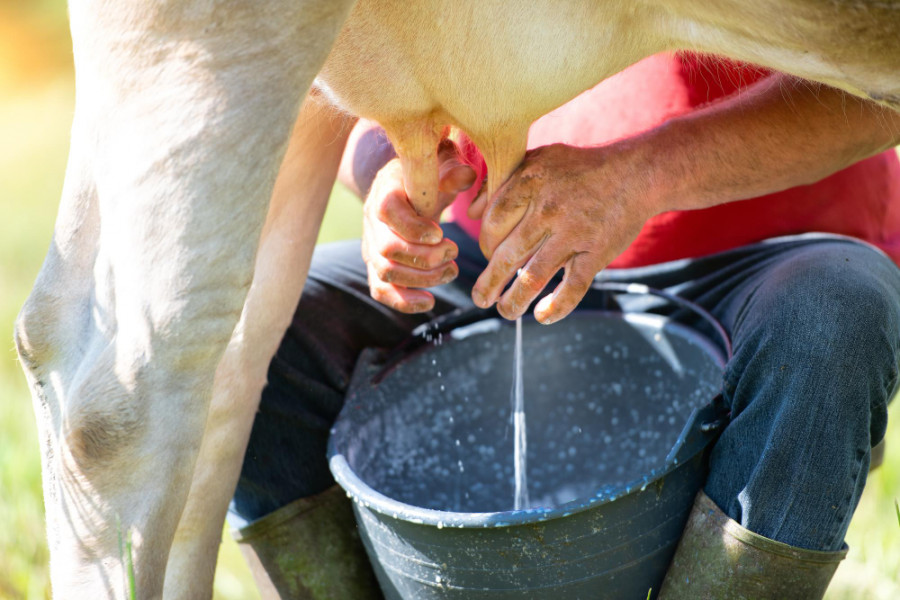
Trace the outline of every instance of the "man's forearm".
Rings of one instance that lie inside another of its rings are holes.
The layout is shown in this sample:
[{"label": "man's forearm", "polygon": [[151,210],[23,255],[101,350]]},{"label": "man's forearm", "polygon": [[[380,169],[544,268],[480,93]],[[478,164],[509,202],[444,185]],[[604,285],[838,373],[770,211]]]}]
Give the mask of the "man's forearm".
[{"label": "man's forearm", "polygon": [[685,116],[674,119],[644,135],[656,138],[644,146],[647,150],[648,174],[659,212],[702,208],[726,202],[751,198],[815,182],[841,169],[900,143],[900,114],[828,87],[797,80],[785,75],[775,74],[740,93]]},{"label": "man's forearm", "polygon": [[357,123],[350,135],[338,173],[338,180],[357,195],[361,200],[366,197],[377,172],[396,155],[383,130],[378,124],[361,118]]}]

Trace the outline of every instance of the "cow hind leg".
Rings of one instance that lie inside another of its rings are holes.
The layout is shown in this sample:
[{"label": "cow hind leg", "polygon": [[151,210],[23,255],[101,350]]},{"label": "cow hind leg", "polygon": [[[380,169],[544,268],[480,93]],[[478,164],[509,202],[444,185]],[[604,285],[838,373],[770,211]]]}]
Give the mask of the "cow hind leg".
[{"label": "cow hind leg", "polygon": [[270,195],[300,100],[323,60],[352,3],[315,0],[268,3],[173,1],[107,3],[96,0],[75,0],[70,7],[78,80],[70,162],[53,243],[34,289],[17,322],[15,341],[33,391],[40,435],[53,586],[58,594],[77,598],[126,597],[127,581],[119,539],[131,538],[137,597],[161,597],[166,563],[177,524],[185,503],[207,415],[215,371],[243,310]]}]

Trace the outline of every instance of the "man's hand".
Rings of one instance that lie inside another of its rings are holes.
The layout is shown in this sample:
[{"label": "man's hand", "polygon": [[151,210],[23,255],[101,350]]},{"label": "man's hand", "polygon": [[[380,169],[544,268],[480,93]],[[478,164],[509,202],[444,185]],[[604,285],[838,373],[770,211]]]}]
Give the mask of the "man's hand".
[{"label": "man's hand", "polygon": [[[473,288],[473,302],[484,309],[497,301],[500,313],[509,319],[521,315],[560,268],[566,269],[562,283],[536,306],[535,315],[540,322],[551,323],[570,313],[588,290],[594,276],[632,242],[648,218],[669,210],[692,210],[759,196],[814,182],[900,142],[900,114],[836,90],[776,73],[725,99],[669,121],[642,134],[603,147],[579,149],[558,144],[533,150],[492,199],[478,198],[468,213],[475,219],[483,215],[481,246],[490,263]],[[521,267],[523,272],[502,296],[503,289]]]},{"label": "man's hand", "polygon": [[[477,218],[482,212],[481,249],[490,262],[473,289],[473,298],[477,306],[487,307],[497,301],[500,314],[509,319],[521,316],[559,270],[565,269],[562,282],[535,307],[535,318],[546,324],[562,319],[574,309],[591,285],[594,275],[608,264],[634,240],[646,220],[657,212],[643,174],[646,164],[639,145],[626,141],[601,148],[580,148],[559,144],[531,150],[521,165],[498,191],[487,207],[483,195],[472,205],[469,215]],[[522,271],[504,294],[503,289],[521,267]]]},{"label": "man's hand", "polygon": [[[365,203],[362,245],[363,258],[367,266],[370,294],[377,301],[401,312],[416,313],[432,310],[434,303],[433,295],[422,289],[450,282],[459,274],[455,261],[458,251],[456,244],[444,238],[439,224],[417,214],[408,200],[404,188],[399,160],[395,159],[386,164],[376,175]],[[469,188],[475,180],[475,170],[460,161],[456,146],[446,139],[439,148],[440,190],[439,202],[443,208],[451,204],[457,194]]]}]

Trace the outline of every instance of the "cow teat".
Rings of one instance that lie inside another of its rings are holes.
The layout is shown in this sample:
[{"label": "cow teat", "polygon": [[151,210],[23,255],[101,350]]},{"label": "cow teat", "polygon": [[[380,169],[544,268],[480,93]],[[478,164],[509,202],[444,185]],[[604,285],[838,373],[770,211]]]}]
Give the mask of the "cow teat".
[{"label": "cow teat", "polygon": [[[439,172],[439,145],[444,138],[451,134],[449,127],[437,125],[425,119],[413,119],[397,123],[382,124],[397,154],[402,166],[405,190],[410,202],[420,215],[437,220],[443,207],[438,204]],[[519,126],[487,136],[469,136],[484,157],[487,168],[486,191],[490,198],[514,171],[525,155],[527,141],[528,123],[523,123]]]},{"label": "cow teat", "polygon": [[399,158],[402,168],[405,191],[410,202],[419,215],[437,220],[441,209],[438,203],[439,176],[438,171],[438,148],[443,128],[437,127],[433,120],[426,118],[421,118],[401,121],[396,123],[381,123]]}]

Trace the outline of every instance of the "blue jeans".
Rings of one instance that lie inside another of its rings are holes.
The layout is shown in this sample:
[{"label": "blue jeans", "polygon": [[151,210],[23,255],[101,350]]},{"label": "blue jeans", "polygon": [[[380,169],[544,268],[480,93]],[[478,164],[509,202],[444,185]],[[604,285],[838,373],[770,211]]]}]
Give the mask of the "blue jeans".
[{"label": "blue jeans", "polygon": [[[767,241],[706,257],[631,269],[607,269],[597,277],[602,280],[637,282],[676,293],[703,306],[720,321],[733,340],[734,354],[725,369],[722,392],[733,418],[712,450],[706,493],[727,515],[755,533],[793,546],[826,551],[839,549],[867,478],[871,447],[883,438],[887,419],[886,406],[897,387],[900,334],[900,269],[880,252],[855,240],[813,234]],[[303,298],[271,367],[229,517],[238,528],[299,498],[317,494],[333,484],[324,453],[329,430],[340,409],[358,352],[369,346],[389,347],[402,341],[419,324],[458,307],[472,307],[468,292],[486,263],[476,244],[454,225],[446,225],[445,232],[460,246],[460,276],[455,282],[435,289],[436,309],[425,315],[401,315],[374,302],[369,296],[358,242],[337,243],[317,248]],[[624,297],[619,300],[626,310],[672,311],[645,297]],[[703,322],[689,315],[672,315],[715,339]]]}]

